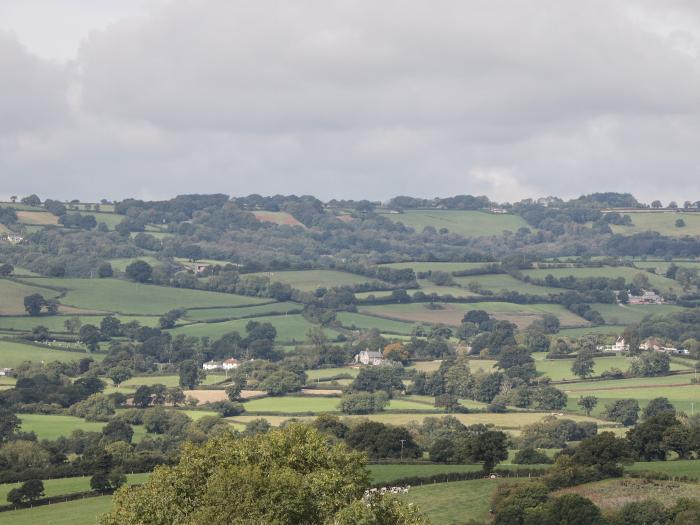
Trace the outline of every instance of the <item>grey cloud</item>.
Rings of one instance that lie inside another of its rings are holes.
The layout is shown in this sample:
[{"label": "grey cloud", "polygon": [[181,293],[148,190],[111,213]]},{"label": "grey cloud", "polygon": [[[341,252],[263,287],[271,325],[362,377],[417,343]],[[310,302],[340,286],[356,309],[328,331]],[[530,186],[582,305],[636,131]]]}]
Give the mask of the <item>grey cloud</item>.
[{"label": "grey cloud", "polygon": [[[128,18],[93,33],[83,43],[73,65],[62,68],[25,56],[40,71],[54,71],[59,79],[39,83],[48,87],[33,110],[0,124],[0,132],[22,134],[22,141],[8,142],[0,159],[0,174],[12,175],[13,192],[36,191],[17,177],[31,175],[36,185],[60,197],[166,196],[179,192],[224,191],[230,193],[312,193],[324,197],[388,197],[402,192],[426,196],[484,192],[500,200],[550,194],[569,196],[592,191],[632,191],[644,198],[700,199],[700,155],[696,137],[700,128],[700,10],[694,2],[517,0],[368,1],[173,0],[139,18]],[[68,114],[65,108],[65,74],[80,96]],[[14,75],[4,89],[20,94],[30,91]],[[0,40],[0,75],[5,76],[2,47]]]}]

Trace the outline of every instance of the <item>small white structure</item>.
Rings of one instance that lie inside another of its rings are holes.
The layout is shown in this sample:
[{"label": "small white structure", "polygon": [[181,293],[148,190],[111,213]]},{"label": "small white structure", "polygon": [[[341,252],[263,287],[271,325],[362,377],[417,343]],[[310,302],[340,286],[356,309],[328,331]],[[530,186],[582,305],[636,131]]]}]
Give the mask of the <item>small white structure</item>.
[{"label": "small white structure", "polygon": [[11,368],[0,368],[0,376],[9,376],[12,372],[13,369]]},{"label": "small white structure", "polygon": [[613,352],[625,352],[629,351],[629,344],[626,344],[626,340],[622,337],[618,337],[615,343],[612,347]]},{"label": "small white structure", "polygon": [[230,358],[226,360],[221,364],[221,368],[224,370],[230,370],[238,368],[240,364],[238,360],[234,358]]},{"label": "small white structure", "polygon": [[640,349],[646,351],[661,351],[666,347],[658,339],[654,337],[650,337],[644,341],[640,344]]},{"label": "small white structure", "polygon": [[367,365],[377,366],[382,364],[385,362],[385,358],[381,352],[366,350],[364,350],[355,356],[355,362]]},{"label": "small white structure", "polygon": [[220,361],[212,361],[214,360],[203,363],[202,368],[205,370],[218,370],[223,369],[223,363]]}]

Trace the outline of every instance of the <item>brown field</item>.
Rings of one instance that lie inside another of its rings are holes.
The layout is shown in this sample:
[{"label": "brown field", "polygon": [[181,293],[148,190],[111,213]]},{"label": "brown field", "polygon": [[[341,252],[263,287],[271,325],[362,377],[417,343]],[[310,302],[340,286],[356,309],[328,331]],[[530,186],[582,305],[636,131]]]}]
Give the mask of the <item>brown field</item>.
[{"label": "brown field", "polygon": [[280,225],[299,226],[303,228],[307,228],[305,226],[290,214],[286,212],[257,211],[256,211],[253,212],[258,221],[264,222],[268,222]]},{"label": "brown field", "polygon": [[[225,390],[185,390],[184,393],[186,397],[192,397],[198,400],[199,405],[205,404],[210,402],[223,401],[228,400]],[[241,393],[241,399],[251,399],[263,397],[267,394],[263,391],[249,390],[243,390]]]},{"label": "brown field", "polygon": [[31,225],[58,225],[58,217],[48,212],[26,211],[16,211],[19,223]]},{"label": "brown field", "polygon": [[567,493],[575,493],[592,500],[595,504],[603,509],[618,509],[626,503],[652,498],[667,506],[673,505],[678,498],[700,498],[700,485],[695,483],[684,483],[669,481],[648,480],[642,479],[621,478],[609,480],[576,486],[555,492],[555,496]]},{"label": "brown field", "polygon": [[324,396],[341,395],[343,390],[332,389],[301,389],[301,393],[305,395],[318,396]]}]

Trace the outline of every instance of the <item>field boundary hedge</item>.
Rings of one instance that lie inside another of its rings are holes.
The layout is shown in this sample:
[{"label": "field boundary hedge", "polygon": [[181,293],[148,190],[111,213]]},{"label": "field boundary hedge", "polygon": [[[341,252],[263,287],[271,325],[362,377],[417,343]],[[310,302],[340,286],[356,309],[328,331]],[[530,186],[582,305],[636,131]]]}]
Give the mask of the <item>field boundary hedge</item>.
[{"label": "field boundary hedge", "polygon": [[455,472],[436,474],[425,476],[410,476],[380,483],[376,483],[371,486],[374,488],[380,488],[390,484],[396,486],[410,485],[411,486],[442,483],[490,478],[492,475],[498,478],[520,478],[541,477],[546,473],[547,469],[517,469],[511,470],[501,469],[497,469],[489,473],[482,471],[460,472]]}]

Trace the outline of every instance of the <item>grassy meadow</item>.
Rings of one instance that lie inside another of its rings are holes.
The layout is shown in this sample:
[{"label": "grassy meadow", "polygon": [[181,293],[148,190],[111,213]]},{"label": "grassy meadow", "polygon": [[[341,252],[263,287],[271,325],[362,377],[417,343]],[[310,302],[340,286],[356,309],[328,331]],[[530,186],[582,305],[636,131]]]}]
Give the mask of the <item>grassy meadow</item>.
[{"label": "grassy meadow", "polygon": [[[170,330],[170,334],[177,335],[182,334],[194,337],[202,337],[207,336],[212,339],[216,339],[235,330],[244,335],[246,324],[251,321],[270,322],[277,329],[277,342],[302,342],[306,340],[308,331],[315,326],[299,314],[291,314],[263,317],[249,318],[212,323],[198,323],[183,326]],[[337,337],[338,333],[331,329],[324,329],[329,338]]]},{"label": "grassy meadow", "polygon": [[349,286],[371,282],[373,279],[363,276],[340,271],[330,270],[301,270],[299,271],[289,271],[267,272],[248,274],[244,274],[243,278],[249,276],[253,276],[269,278],[273,282],[280,282],[291,286],[299,290],[312,292],[321,287],[328,288],[342,286]]},{"label": "grassy meadow", "polygon": [[[67,332],[65,326],[65,322],[77,316],[83,325],[90,324],[99,327],[104,315],[59,315],[53,316],[43,315],[34,317],[28,316],[16,316],[0,317],[0,330],[23,331],[30,331],[37,326],[44,326],[52,332]],[[138,322],[143,326],[155,327],[159,326],[158,316],[131,316],[117,315],[118,319],[123,323],[134,321]]]},{"label": "grassy meadow", "polygon": [[99,361],[104,358],[103,354],[67,351],[53,348],[46,346],[41,346],[13,341],[0,339],[0,367],[4,367],[15,368],[24,361],[41,362],[59,361],[66,362],[77,361],[85,357],[92,357],[94,360]]},{"label": "grassy meadow", "polygon": [[499,235],[506,231],[516,232],[520,228],[531,228],[520,216],[508,214],[494,214],[480,211],[460,210],[408,210],[403,213],[388,213],[383,216],[395,222],[400,222],[420,233],[427,227],[433,227],[438,231],[444,227],[451,233],[469,237],[478,237]]},{"label": "grassy meadow", "polygon": [[527,304],[523,305],[503,302],[477,302],[473,303],[451,303],[439,304],[443,308],[433,309],[428,308],[429,303],[394,304],[363,306],[358,307],[358,312],[403,321],[458,326],[466,312],[472,310],[484,310],[498,319],[512,321],[522,329],[547,313],[557,316],[563,326],[587,326],[587,321],[567,310],[563,306],[556,304]]},{"label": "grassy meadow", "polygon": [[24,300],[25,297],[32,294],[41,294],[45,299],[55,298],[59,295],[58,291],[52,290],[18,282],[4,278],[0,278],[0,315],[25,315]]},{"label": "grassy meadow", "polygon": [[535,279],[545,279],[547,275],[551,275],[556,278],[562,278],[572,276],[581,279],[590,277],[599,278],[617,278],[622,277],[628,282],[632,282],[635,276],[641,273],[646,276],[652,287],[660,290],[665,293],[672,290],[681,291],[681,285],[677,282],[664,276],[643,271],[638,268],[624,266],[610,267],[605,266],[603,267],[582,267],[560,268],[546,268],[529,270],[525,270],[521,273]]},{"label": "grassy meadow", "polygon": [[[34,432],[40,440],[45,439],[54,440],[60,437],[67,437],[75,430],[80,429],[84,431],[100,432],[107,423],[103,422],[92,422],[76,417],[63,415],[25,414],[20,414],[21,424],[21,430],[25,432]],[[138,441],[145,433],[143,426],[138,425],[134,425],[134,441]]]},{"label": "grassy meadow", "polygon": [[66,295],[60,300],[63,304],[86,310],[132,314],[161,314],[176,308],[185,308],[252,305],[268,302],[262,299],[231,294],[179,288],[173,288],[114,279],[40,278],[36,278],[31,282],[44,286],[48,286],[66,290]]},{"label": "grassy meadow", "polygon": [[192,309],[186,312],[185,319],[193,321],[202,321],[222,319],[237,319],[260,316],[285,314],[289,312],[300,312],[303,308],[302,304],[291,302],[272,302],[270,303],[253,306],[247,306],[227,308],[214,308]]},{"label": "grassy meadow", "polygon": [[98,525],[100,516],[110,509],[112,496],[98,496],[72,501],[6,512],[2,513],[2,525]]},{"label": "grassy meadow", "polygon": [[482,275],[473,275],[454,278],[456,283],[463,287],[467,288],[472,283],[478,284],[481,289],[490,291],[497,293],[503,290],[525,294],[546,296],[550,294],[559,294],[562,290],[557,288],[535,285],[517,279],[507,274],[484,274]]},{"label": "grassy meadow", "polygon": [[344,327],[356,330],[364,330],[377,329],[381,332],[386,333],[392,333],[410,335],[415,327],[413,323],[392,320],[384,318],[349,312],[338,312],[336,318],[341,324]]},{"label": "grassy meadow", "polygon": [[[616,225],[611,225],[613,232],[626,235],[630,235],[641,232],[652,231],[656,231],[663,235],[673,236],[700,235],[700,214],[696,213],[685,213],[670,211],[648,212],[625,212],[623,213],[629,215],[632,220],[632,225],[628,226]],[[685,227],[677,227],[675,223],[679,219],[683,219],[686,225]]]},{"label": "grassy meadow", "polygon": [[590,306],[600,313],[608,324],[615,325],[627,325],[636,324],[648,316],[666,316],[670,314],[688,310],[680,306],[667,304],[657,305],[624,305],[595,303]]},{"label": "grassy meadow", "polygon": [[474,270],[487,267],[490,263],[478,262],[424,262],[412,261],[410,262],[390,263],[379,265],[382,266],[397,269],[412,268],[416,273],[420,272],[435,271],[441,271],[449,273],[468,270]]}]

